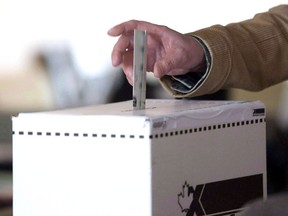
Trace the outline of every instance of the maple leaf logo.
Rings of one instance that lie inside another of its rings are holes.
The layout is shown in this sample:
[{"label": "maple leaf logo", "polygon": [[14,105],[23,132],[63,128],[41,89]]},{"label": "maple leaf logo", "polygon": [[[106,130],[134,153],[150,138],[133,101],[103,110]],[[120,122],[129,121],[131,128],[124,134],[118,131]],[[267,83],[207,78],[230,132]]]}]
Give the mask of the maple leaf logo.
[{"label": "maple leaf logo", "polygon": [[190,185],[185,181],[184,185],[182,186],[182,190],[178,195],[178,205],[180,206],[181,210],[182,213],[186,213],[187,214],[190,208],[190,206],[193,200],[193,195],[190,191]]},{"label": "maple leaf logo", "polygon": [[201,203],[201,196],[204,188],[204,184],[197,185],[195,188],[192,186],[191,186],[185,181],[184,185],[182,186],[182,190],[178,195],[178,203],[181,209],[182,214],[183,213],[185,213],[186,216],[193,216],[196,214],[197,216],[201,216],[205,215],[205,212],[203,207]]}]

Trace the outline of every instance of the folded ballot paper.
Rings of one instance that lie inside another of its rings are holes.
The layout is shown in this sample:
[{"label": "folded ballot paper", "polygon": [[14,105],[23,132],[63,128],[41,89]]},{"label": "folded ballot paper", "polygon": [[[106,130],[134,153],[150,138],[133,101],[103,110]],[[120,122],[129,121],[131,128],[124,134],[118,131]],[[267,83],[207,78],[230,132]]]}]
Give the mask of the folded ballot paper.
[{"label": "folded ballot paper", "polygon": [[267,195],[266,166],[265,107],[260,101],[225,101],[165,100],[147,99],[145,109],[136,110],[131,107],[132,101],[128,101],[63,110],[31,113],[21,113],[13,118],[13,208],[14,216],[116,216],[167,216],[238,215],[245,208],[245,204],[255,199],[265,199]]}]

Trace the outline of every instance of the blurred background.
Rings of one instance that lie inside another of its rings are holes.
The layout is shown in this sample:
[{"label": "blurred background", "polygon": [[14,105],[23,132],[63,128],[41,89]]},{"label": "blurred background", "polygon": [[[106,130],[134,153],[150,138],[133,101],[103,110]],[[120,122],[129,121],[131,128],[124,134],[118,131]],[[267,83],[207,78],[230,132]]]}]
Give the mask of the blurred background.
[{"label": "blurred background", "polygon": [[[71,1],[65,0],[0,0],[0,216],[12,215],[12,132],[11,116],[21,112],[31,112],[107,103],[131,99],[132,95],[132,88],[126,81],[120,68],[113,68],[110,61],[110,54],[113,46],[117,39],[107,36],[108,29],[121,22],[132,19],[139,19],[165,25],[178,31],[184,33],[200,29],[215,24],[226,24],[252,18],[256,13],[268,10],[269,8],[287,2],[276,0],[253,0],[248,3],[241,1],[212,0],[192,1],[183,0],[177,1],[147,0],[140,3],[130,0],[117,1],[113,0],[100,1],[78,0]],[[288,105],[288,83],[283,83],[261,92],[255,93],[237,90],[222,91],[211,96],[205,96],[196,99],[262,100],[267,108],[268,193],[276,193],[287,189],[287,141],[286,132],[288,117],[287,109]],[[147,98],[170,98],[160,86],[157,80],[151,74],[148,76],[147,91]]]}]

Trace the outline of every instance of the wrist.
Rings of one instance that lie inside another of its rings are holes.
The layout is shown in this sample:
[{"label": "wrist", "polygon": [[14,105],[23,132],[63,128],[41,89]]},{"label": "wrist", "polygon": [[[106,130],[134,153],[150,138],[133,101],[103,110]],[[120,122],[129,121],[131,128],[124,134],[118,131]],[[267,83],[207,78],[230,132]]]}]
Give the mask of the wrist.
[{"label": "wrist", "polygon": [[202,49],[202,57],[198,64],[193,71],[190,72],[201,71],[201,72],[206,71],[206,72],[210,69],[211,61],[211,56],[208,49],[201,39],[195,36],[192,36],[193,39],[199,44]]}]

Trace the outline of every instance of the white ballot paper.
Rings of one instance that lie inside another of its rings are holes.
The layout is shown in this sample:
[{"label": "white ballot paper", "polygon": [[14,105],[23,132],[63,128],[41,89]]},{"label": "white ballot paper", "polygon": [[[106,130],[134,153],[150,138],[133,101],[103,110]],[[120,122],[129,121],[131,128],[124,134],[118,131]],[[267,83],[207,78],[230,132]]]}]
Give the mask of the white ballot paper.
[{"label": "white ballot paper", "polygon": [[133,108],[134,110],[145,109],[146,91],[146,38],[146,31],[136,30],[135,28],[134,33],[134,43],[133,64]]}]

